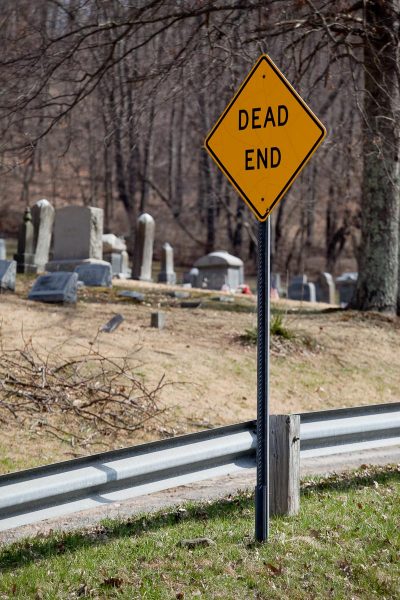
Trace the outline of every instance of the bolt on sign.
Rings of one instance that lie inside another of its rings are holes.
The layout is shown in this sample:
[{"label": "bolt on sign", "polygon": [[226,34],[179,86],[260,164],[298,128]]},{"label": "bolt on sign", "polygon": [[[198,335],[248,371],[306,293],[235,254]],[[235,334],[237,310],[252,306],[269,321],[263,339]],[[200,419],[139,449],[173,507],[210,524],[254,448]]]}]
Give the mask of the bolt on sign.
[{"label": "bolt on sign", "polygon": [[265,221],[299,174],[327,134],[325,128],[267,55],[262,55],[258,60],[227,107],[205,140],[205,147],[211,156],[233,185],[259,221]]}]

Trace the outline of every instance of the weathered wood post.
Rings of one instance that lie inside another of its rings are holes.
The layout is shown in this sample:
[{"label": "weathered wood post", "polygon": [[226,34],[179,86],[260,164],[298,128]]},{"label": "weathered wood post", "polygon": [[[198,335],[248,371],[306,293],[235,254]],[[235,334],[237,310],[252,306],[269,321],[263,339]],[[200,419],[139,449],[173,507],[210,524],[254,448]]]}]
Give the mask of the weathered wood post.
[{"label": "weathered wood post", "polygon": [[300,415],[270,415],[270,451],[269,455],[270,471],[270,513],[276,515],[294,515],[298,513],[300,504]]}]

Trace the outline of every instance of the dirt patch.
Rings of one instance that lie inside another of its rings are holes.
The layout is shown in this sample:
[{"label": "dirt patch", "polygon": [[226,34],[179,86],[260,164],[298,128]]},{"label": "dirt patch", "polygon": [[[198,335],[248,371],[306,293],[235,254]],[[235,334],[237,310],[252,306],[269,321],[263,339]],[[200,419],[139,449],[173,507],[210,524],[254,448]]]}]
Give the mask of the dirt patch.
[{"label": "dirt patch", "polygon": [[[1,412],[2,442],[0,448],[0,468],[3,472],[80,455],[102,449],[115,448],[156,438],[256,418],[256,347],[250,344],[243,345],[239,340],[246,330],[256,327],[255,300],[240,297],[233,303],[219,300],[217,295],[196,290],[193,296],[202,299],[198,308],[180,308],[182,299],[166,294],[175,288],[118,281],[112,290],[85,290],[76,307],[49,305],[26,301],[26,293],[31,281],[24,279],[18,282],[17,295],[0,295],[1,321],[1,341],[4,353],[21,348],[28,342],[51,361],[63,360],[87,353],[91,347],[109,359],[132,359],[133,374],[150,389],[155,388],[163,377],[166,384],[157,395],[158,406],[165,411],[158,430],[146,426],[135,432],[124,431],[82,446],[76,436],[67,434],[58,438],[47,432],[39,422],[43,417],[18,420],[9,413]],[[397,401],[400,384],[399,320],[342,311],[326,311],[326,306],[283,302],[275,303],[272,310],[282,312],[284,325],[299,339],[312,339],[312,344],[294,344],[292,340],[273,340],[271,362],[271,409],[274,414]],[[145,302],[139,304],[117,297],[121,287],[140,290],[145,296]],[[111,334],[98,331],[116,313],[123,314],[124,322]],[[151,312],[161,310],[166,313],[166,327],[160,330],[150,327]],[[68,434],[71,424],[66,415],[64,426]]]}]

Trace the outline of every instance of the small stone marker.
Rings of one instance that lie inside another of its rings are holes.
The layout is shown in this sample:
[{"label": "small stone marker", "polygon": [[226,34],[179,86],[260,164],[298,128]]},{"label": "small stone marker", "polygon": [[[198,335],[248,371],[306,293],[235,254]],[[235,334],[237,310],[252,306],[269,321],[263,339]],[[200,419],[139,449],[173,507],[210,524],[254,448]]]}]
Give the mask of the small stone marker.
[{"label": "small stone marker", "polygon": [[152,281],[152,263],[154,240],[155,223],[153,217],[147,213],[143,213],[138,219],[136,232],[136,236],[133,261],[132,278],[143,281]]},{"label": "small stone marker", "polygon": [[27,207],[24,212],[23,221],[20,227],[18,241],[18,246],[17,253],[14,257],[17,263],[17,273],[34,273],[36,270],[34,263],[33,244],[34,232],[32,221],[32,216],[29,207]]},{"label": "small stone marker", "polygon": [[53,229],[55,210],[48,200],[42,199],[37,202],[33,205],[31,210],[34,233],[34,241],[33,245],[34,251],[34,263],[38,273],[43,273],[49,260],[49,254]]},{"label": "small stone marker", "polygon": [[316,296],[317,302],[322,302],[330,304],[336,304],[336,294],[335,285],[331,273],[321,272],[318,277],[315,283],[316,287]]},{"label": "small stone marker", "polygon": [[200,300],[196,301],[195,300],[191,301],[184,301],[180,303],[180,307],[183,308],[197,308],[201,306],[202,302]]},{"label": "small stone marker", "polygon": [[293,277],[289,285],[287,297],[289,299],[307,302],[316,302],[316,292],[314,283],[308,282],[306,274],[299,276]]},{"label": "small stone marker", "polygon": [[79,265],[75,269],[75,271],[78,275],[78,279],[83,282],[86,286],[93,287],[112,287],[112,273],[111,264],[105,261],[99,261],[98,263],[92,262],[85,262]]},{"label": "small stone marker", "polygon": [[124,320],[123,316],[121,314],[117,314],[104,325],[100,330],[102,332],[113,333],[111,332],[115,331]]},{"label": "small stone marker", "polygon": [[0,238],[0,260],[7,260],[6,243],[6,241],[2,238]]},{"label": "small stone marker", "polygon": [[159,311],[151,313],[151,327],[159,329],[163,329],[165,325],[166,317],[165,313]]},{"label": "small stone marker", "polygon": [[170,297],[180,299],[185,299],[190,297],[190,293],[189,292],[179,291],[172,291],[167,294]]},{"label": "small stone marker", "polygon": [[17,265],[16,261],[0,260],[0,291],[5,290],[15,291],[16,273]]},{"label": "small stone marker", "polygon": [[165,243],[162,248],[161,272],[159,274],[158,278],[158,282],[170,284],[174,285],[176,282],[176,275],[174,271],[173,248],[169,243]]},{"label": "small stone marker", "polygon": [[144,302],[145,298],[145,295],[139,292],[128,290],[123,290],[120,292],[118,292],[117,296],[130,299],[135,301],[138,302]]},{"label": "small stone marker", "polygon": [[60,272],[51,273],[39,276],[36,280],[28,296],[28,299],[36,301],[63,303],[76,303],[77,299],[77,291],[78,273],[64,272],[58,271]]}]

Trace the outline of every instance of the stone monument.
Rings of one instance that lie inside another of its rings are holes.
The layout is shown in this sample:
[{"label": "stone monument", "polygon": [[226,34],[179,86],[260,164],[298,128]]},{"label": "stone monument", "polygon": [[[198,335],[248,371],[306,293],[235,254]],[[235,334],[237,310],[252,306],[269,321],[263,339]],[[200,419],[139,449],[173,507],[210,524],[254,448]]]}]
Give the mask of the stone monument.
[{"label": "stone monument", "polygon": [[316,293],[315,284],[311,282],[308,282],[306,275],[302,275],[293,277],[289,284],[288,289],[287,298],[289,299],[307,302],[316,302]]},{"label": "stone monument", "polygon": [[315,283],[316,289],[316,298],[317,302],[321,302],[331,304],[336,304],[336,292],[335,285],[331,273],[321,272],[318,277]]},{"label": "stone monument", "polygon": [[64,272],[59,271],[59,272],[50,273],[39,276],[34,283],[28,296],[29,301],[30,300],[54,303],[76,303],[77,299],[77,293],[78,273]]},{"label": "stone monument", "polygon": [[176,275],[174,269],[173,248],[169,243],[165,243],[162,248],[161,271],[158,276],[158,282],[172,284],[172,285],[176,283]]},{"label": "stone monument", "polygon": [[155,223],[153,217],[147,213],[143,213],[138,219],[136,232],[133,261],[132,278],[135,279],[145,281],[152,281],[152,263],[154,240]]},{"label": "stone monument", "polygon": [[33,244],[34,252],[34,263],[38,273],[43,273],[49,260],[49,254],[53,229],[54,219],[54,209],[48,200],[42,199],[35,203],[31,210],[34,233],[34,240]]},{"label": "stone monument", "polygon": [[102,255],[103,213],[103,209],[94,207],[68,206],[55,211],[53,258],[46,266],[46,271],[72,271],[80,264],[84,262],[90,262],[103,264]]},{"label": "stone monument", "polygon": [[199,259],[194,263],[194,267],[198,269],[199,272],[196,283],[197,287],[202,287],[210,289],[220,290],[225,287],[233,291],[243,284],[244,276],[243,261],[239,258],[232,255],[225,251],[215,251]]},{"label": "stone monument", "polygon": [[34,231],[32,221],[32,216],[29,207],[27,207],[24,212],[23,221],[20,227],[18,241],[17,254],[13,256],[17,264],[17,273],[32,273],[36,272],[36,268],[34,262],[33,246],[34,236]]},{"label": "stone monument", "polygon": [[14,261],[0,260],[0,292],[4,290],[9,291],[15,291],[16,275],[17,263]]}]

